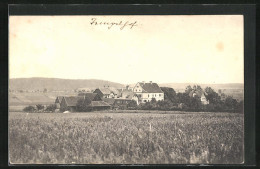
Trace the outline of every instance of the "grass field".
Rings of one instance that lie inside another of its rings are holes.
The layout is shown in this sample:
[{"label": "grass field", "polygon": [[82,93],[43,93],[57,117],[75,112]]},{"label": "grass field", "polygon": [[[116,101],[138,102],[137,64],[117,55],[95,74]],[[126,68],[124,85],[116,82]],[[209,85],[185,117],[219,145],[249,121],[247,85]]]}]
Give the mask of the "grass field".
[{"label": "grass field", "polygon": [[9,112],[9,158],[11,163],[64,164],[109,164],[113,163],[118,164],[182,164],[186,163],[235,164],[243,162],[243,114],[221,113],[189,113],[179,114],[179,112],[167,112],[166,114],[156,113],[108,113],[104,112],[100,113],[95,112],[87,113],[74,113],[66,114],[58,113],[54,114],[46,113],[33,113]]}]

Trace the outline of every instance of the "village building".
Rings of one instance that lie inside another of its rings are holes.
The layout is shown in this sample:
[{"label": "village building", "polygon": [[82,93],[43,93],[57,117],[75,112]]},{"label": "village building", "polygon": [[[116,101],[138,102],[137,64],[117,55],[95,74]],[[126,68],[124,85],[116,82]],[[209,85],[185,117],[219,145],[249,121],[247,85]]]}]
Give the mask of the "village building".
[{"label": "village building", "polygon": [[89,101],[102,101],[101,97],[96,93],[79,93],[78,96],[81,96],[85,99],[89,99]]},{"label": "village building", "polygon": [[97,93],[101,98],[116,98],[120,96],[118,96],[120,92],[116,88],[107,86],[102,87],[104,88],[97,88],[96,91],[95,89],[93,93]]},{"label": "village building", "polygon": [[63,97],[62,101],[60,105],[60,111],[67,111],[67,110],[71,112],[75,112],[77,107],[77,104],[80,99],[87,100],[90,102],[88,106],[93,110],[106,110],[111,108],[111,107],[108,103],[104,102],[98,94],[94,93],[80,93],[78,94],[80,95],[76,96]]},{"label": "village building", "polygon": [[205,104],[203,105],[209,104],[209,102],[206,97],[207,93],[202,90],[192,90],[191,92],[190,90],[189,96],[192,97],[198,96],[200,99],[202,104]]},{"label": "village building", "polygon": [[64,96],[60,105],[60,111],[65,112],[63,111],[68,111],[72,112],[76,111],[76,107],[79,100],[84,98],[81,96],[67,96],[69,97]]},{"label": "village building", "polygon": [[134,94],[132,100],[138,99],[138,103],[143,103],[150,102],[153,98],[157,101],[163,101],[164,99],[164,94],[162,90],[160,88],[157,83],[154,83],[151,81],[147,83],[143,82],[138,82],[133,89]]},{"label": "village building", "polygon": [[103,101],[107,103],[112,107],[113,107],[115,100],[114,98],[102,98]]},{"label": "village building", "polygon": [[93,111],[103,110],[107,110],[111,108],[111,106],[107,103],[103,101],[91,101],[90,106],[91,107]]}]

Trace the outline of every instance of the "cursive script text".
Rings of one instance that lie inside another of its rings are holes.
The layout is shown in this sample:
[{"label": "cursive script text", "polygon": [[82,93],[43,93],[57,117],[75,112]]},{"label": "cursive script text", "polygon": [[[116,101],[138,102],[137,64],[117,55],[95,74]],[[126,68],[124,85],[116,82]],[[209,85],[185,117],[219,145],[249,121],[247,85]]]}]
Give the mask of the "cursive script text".
[{"label": "cursive script text", "polygon": [[93,25],[102,25],[107,26],[108,29],[111,29],[113,27],[119,27],[121,31],[122,30],[125,28],[129,28],[132,29],[134,27],[138,26],[137,23],[137,21],[131,22],[127,21],[111,22],[98,21],[97,18],[91,18],[90,24]]}]

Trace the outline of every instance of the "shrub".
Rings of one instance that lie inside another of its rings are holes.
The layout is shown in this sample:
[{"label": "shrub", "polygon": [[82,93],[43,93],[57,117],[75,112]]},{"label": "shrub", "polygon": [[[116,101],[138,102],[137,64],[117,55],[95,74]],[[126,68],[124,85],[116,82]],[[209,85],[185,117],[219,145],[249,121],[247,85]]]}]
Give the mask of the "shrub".
[{"label": "shrub", "polygon": [[24,108],[23,111],[28,112],[35,112],[36,110],[36,108],[32,106],[28,106]]},{"label": "shrub", "polygon": [[46,111],[54,112],[56,108],[56,105],[54,104],[50,104],[52,105],[47,106]]},{"label": "shrub", "polygon": [[44,106],[40,104],[37,104],[36,107],[38,111],[41,110],[45,109],[44,108]]}]

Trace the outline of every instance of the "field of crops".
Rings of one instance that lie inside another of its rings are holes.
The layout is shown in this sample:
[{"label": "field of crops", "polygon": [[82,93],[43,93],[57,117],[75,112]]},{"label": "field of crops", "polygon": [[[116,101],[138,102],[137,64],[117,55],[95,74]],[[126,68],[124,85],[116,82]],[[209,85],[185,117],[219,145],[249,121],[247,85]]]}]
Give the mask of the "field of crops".
[{"label": "field of crops", "polygon": [[132,164],[181,164],[186,163],[235,164],[243,162],[243,114],[221,113],[186,113],[182,114],[176,113],[165,114],[147,113],[99,113],[95,112],[89,113],[72,113],[68,114],[56,113],[33,113],[9,112],[9,158],[11,163],[63,164]]}]

